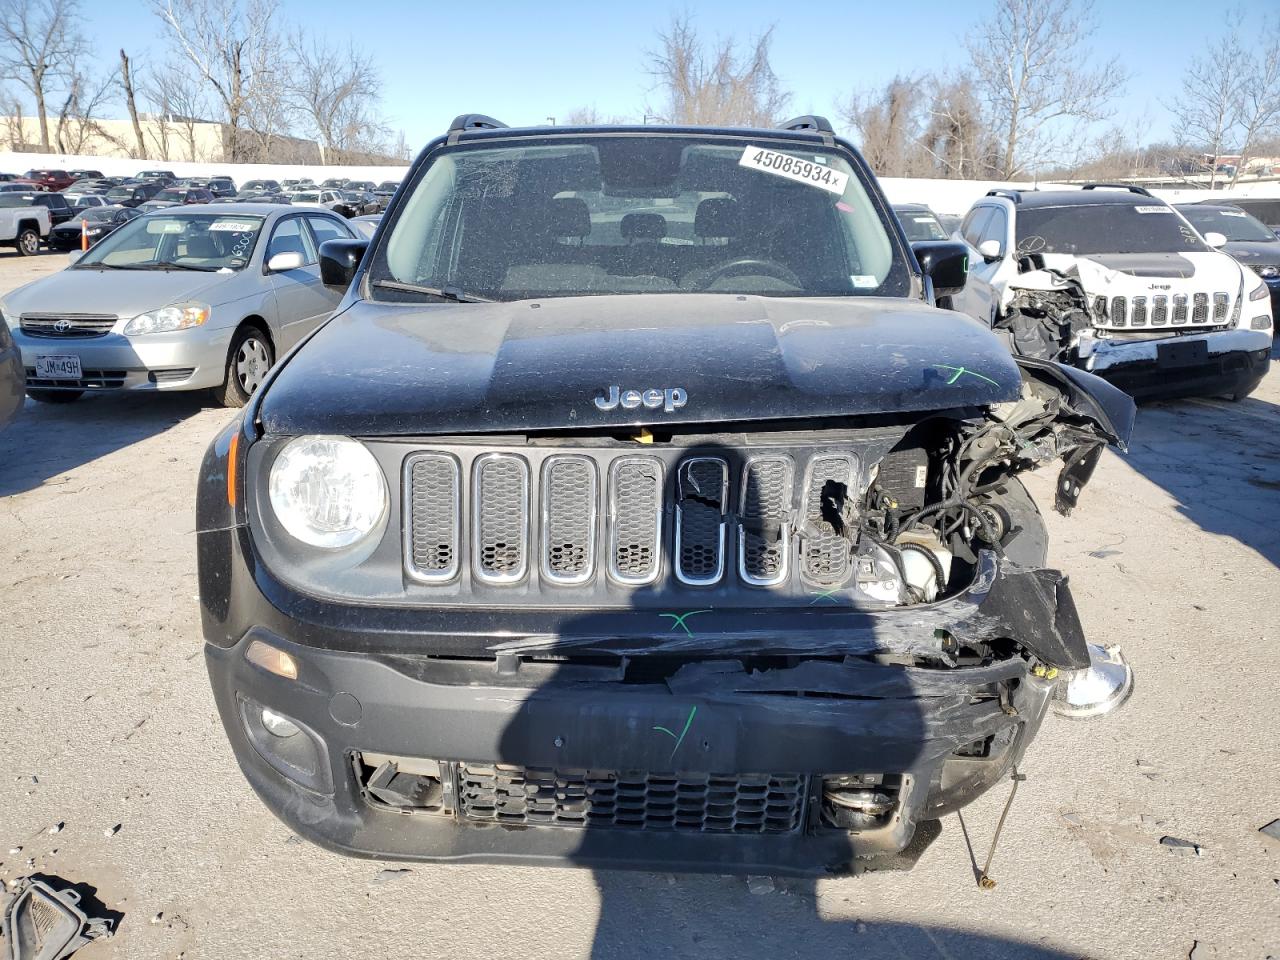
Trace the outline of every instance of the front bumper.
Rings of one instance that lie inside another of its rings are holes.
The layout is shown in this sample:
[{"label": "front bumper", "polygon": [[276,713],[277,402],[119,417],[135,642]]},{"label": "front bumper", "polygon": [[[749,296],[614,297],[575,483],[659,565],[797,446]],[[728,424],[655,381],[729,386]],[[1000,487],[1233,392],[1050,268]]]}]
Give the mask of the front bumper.
[{"label": "front bumper", "polygon": [[[1238,329],[1225,331],[1137,341],[1091,340],[1082,341],[1081,366],[1102,377],[1137,399],[1171,399],[1181,397],[1227,395],[1244,396],[1257,387],[1269,369],[1272,335],[1270,330],[1260,331]],[[1205,349],[1203,358],[1190,363],[1182,361],[1172,362],[1161,358],[1161,345],[1173,344],[1186,347],[1203,342]]]},{"label": "front bumper", "polygon": [[[36,337],[28,335],[15,325],[12,329],[13,337],[21,351],[27,387],[54,390],[96,390],[177,391],[213,388],[223,384],[233,328],[199,328],[167,334],[154,334],[130,339],[115,331],[100,337]],[[83,376],[80,380],[40,379],[36,377],[36,357],[41,355],[76,356],[80,357]]]}]

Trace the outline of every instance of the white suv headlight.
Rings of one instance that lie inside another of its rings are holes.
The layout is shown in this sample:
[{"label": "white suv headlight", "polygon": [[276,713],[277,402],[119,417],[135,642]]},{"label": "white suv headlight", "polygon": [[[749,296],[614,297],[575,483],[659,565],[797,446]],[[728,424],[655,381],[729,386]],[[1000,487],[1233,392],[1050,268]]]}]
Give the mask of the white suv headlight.
[{"label": "white suv headlight", "polygon": [[333,436],[303,436],[290,441],[278,454],[270,470],[269,493],[272,508],[286,531],[302,542],[319,548],[338,549],[352,545],[369,535],[382,521],[388,509],[387,484],[381,469],[372,454],[360,443],[349,438]]},{"label": "white suv headlight", "polygon": [[154,333],[171,332],[204,324],[209,317],[210,309],[208,305],[195,303],[185,303],[167,306],[157,310],[139,315],[130,320],[124,331],[124,335],[131,336]]}]

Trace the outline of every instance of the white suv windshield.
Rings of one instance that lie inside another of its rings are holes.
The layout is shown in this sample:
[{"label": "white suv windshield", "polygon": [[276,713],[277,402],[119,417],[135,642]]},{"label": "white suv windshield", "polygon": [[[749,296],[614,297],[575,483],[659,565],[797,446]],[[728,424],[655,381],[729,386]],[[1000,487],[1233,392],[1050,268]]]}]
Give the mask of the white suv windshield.
[{"label": "white suv windshield", "polygon": [[910,285],[906,265],[855,172],[840,151],[810,144],[734,141],[690,135],[642,137],[596,136],[579,139],[462,147],[441,152],[411,186],[409,198],[371,267],[370,280],[379,297],[402,300],[419,287],[496,300],[599,294],[706,292],[789,296],[906,295]]},{"label": "white suv windshield", "polygon": [[1144,198],[1145,202],[1123,203],[1092,203],[1019,209],[1016,216],[1017,247],[1018,253],[1054,253],[1084,255],[1100,254],[1202,252],[1209,250],[1197,233],[1168,206],[1158,200]]}]

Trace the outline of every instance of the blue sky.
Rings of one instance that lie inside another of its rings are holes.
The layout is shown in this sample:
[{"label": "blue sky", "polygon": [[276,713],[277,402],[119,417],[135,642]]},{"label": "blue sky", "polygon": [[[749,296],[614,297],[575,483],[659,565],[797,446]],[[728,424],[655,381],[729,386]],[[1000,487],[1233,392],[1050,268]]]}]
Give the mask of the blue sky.
[{"label": "blue sky", "polygon": [[[836,118],[838,102],[853,90],[882,84],[896,73],[917,73],[965,63],[964,42],[989,6],[987,2],[867,2],[836,0],[799,4],[739,0],[686,6],[637,3],[513,3],[494,0],[450,5],[372,0],[356,6],[336,0],[279,0],[283,18],[340,41],[351,36],[378,53],[384,79],[384,112],[415,149],[443,130],[449,119],[461,112],[486,112],[513,125],[541,123],[581,106],[593,106],[602,114],[640,119],[646,98],[653,102],[646,52],[674,12],[689,9],[704,36],[752,36],[773,23],[775,30],[773,64],[785,87],[793,91],[795,113],[818,112]],[[1171,120],[1162,103],[1179,84],[1179,67],[1215,37],[1228,8],[1207,0],[1098,0],[1095,42],[1100,59],[1121,53],[1134,76],[1113,118],[1147,142],[1168,136]],[[160,57],[159,26],[140,0],[94,0],[83,5],[86,30],[107,64],[122,44],[139,64],[148,52]],[[1276,0],[1264,0],[1247,10],[1258,28],[1265,12],[1280,9]]]}]

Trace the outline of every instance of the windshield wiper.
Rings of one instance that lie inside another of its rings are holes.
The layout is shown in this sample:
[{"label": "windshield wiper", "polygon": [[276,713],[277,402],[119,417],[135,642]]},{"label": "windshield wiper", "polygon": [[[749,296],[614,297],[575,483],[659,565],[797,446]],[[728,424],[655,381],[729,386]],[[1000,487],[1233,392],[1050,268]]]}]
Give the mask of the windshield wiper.
[{"label": "windshield wiper", "polygon": [[371,282],[372,287],[408,293],[414,293],[434,297],[452,302],[467,303],[483,302],[488,303],[496,302],[491,299],[465,293],[456,287],[448,286],[439,288],[391,280],[376,280]]},{"label": "windshield wiper", "polygon": [[216,272],[217,268],[175,263],[165,261],[161,262],[152,262],[136,264],[125,264],[109,265],[116,269],[137,270],[184,270],[202,272]]}]

